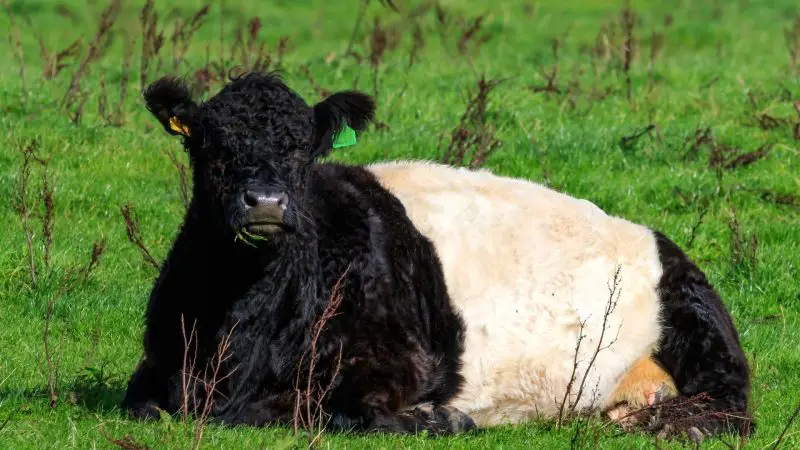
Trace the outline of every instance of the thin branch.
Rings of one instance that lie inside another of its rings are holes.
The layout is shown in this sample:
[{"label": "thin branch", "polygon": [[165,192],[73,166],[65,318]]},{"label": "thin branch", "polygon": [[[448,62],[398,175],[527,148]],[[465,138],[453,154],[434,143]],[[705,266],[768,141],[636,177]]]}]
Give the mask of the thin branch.
[{"label": "thin branch", "polygon": [[784,438],[788,430],[796,419],[800,413],[800,402],[798,404],[789,420],[787,422],[781,433],[772,448],[772,450],[776,450]]}]

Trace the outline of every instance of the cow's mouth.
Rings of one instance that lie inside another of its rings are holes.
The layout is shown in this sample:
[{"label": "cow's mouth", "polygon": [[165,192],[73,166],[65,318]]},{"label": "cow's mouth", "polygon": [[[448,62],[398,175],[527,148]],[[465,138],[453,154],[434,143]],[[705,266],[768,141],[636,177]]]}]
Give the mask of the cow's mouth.
[{"label": "cow's mouth", "polygon": [[285,224],[276,222],[261,221],[259,222],[251,222],[243,225],[241,230],[244,234],[254,236],[265,237],[279,232],[291,230]]}]

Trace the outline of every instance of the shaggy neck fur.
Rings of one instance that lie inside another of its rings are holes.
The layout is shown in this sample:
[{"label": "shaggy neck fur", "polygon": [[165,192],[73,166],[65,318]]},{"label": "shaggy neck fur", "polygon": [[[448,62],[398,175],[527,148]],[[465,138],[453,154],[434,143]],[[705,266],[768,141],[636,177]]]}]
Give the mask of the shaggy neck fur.
[{"label": "shaggy neck fur", "polygon": [[[275,234],[262,240],[252,240],[245,242],[238,240],[233,232],[209,214],[214,209],[195,200],[186,218],[206,239],[210,257],[209,261],[218,266],[217,270],[226,274],[226,284],[247,287],[246,292],[226,298],[216,306],[231,311],[215,336],[218,340],[234,330],[230,339],[231,354],[224,371],[233,373],[224,389],[225,397],[237,399],[235,403],[218,402],[218,412],[236,417],[247,404],[248,395],[241,391],[246,386],[259,385],[268,380],[270,384],[280,385],[294,382],[298,363],[310,346],[309,332],[315,319],[324,309],[330,295],[322,284],[321,265],[313,216],[307,212],[303,212],[296,231]],[[263,332],[256,341],[250,336],[235,333],[236,329],[259,329]],[[268,361],[270,366],[254,365],[253,361]]]}]

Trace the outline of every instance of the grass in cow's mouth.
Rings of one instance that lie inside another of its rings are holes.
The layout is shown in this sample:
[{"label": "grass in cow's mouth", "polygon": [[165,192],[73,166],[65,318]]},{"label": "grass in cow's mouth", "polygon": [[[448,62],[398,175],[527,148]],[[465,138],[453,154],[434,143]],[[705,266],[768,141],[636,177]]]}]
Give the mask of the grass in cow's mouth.
[{"label": "grass in cow's mouth", "polygon": [[236,233],[235,241],[240,241],[244,243],[249,246],[256,247],[251,241],[265,241],[266,237],[259,235],[251,233],[245,228],[241,228],[237,234]]}]

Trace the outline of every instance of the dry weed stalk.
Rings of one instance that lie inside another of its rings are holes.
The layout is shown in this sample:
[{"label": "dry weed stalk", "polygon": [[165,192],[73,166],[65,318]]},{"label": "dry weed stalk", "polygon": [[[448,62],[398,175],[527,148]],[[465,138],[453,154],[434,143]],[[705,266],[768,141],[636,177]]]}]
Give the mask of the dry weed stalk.
[{"label": "dry weed stalk", "polygon": [[112,36],[110,32],[116,20],[121,9],[121,0],[112,0],[101,15],[97,31],[89,45],[85,56],[82,60],[78,68],[73,74],[67,91],[62,101],[62,105],[66,108],[71,108],[74,104],[76,100],[79,101],[78,109],[73,115],[72,121],[77,124],[80,120],[85,97],[81,92],[81,80],[86,74],[91,63],[99,59],[104,51],[108,48]]},{"label": "dry weed stalk", "polygon": [[732,170],[749,165],[768,156],[773,146],[771,143],[763,144],[757,149],[751,152],[741,153],[741,149],[714,142],[711,146],[711,152],[709,156],[708,164],[709,168],[720,170]]},{"label": "dry weed stalk", "polygon": [[[586,337],[584,333],[586,323],[590,318],[585,319],[580,323],[573,361],[573,366],[570,379],[566,388],[564,396],[558,404],[557,428],[561,429],[565,419],[573,416],[584,393],[588,376],[595,364],[598,355],[603,351],[611,347],[618,340],[619,328],[615,337],[606,343],[606,333],[609,328],[609,319],[615,311],[621,292],[620,286],[621,280],[620,276],[621,266],[618,265],[614,271],[612,279],[607,286],[608,292],[608,298],[603,313],[601,332],[585,369],[576,393],[573,400],[571,398],[577,379],[578,367],[581,362],[579,356],[581,345]],[[598,386],[594,388],[591,405],[594,405],[598,395]]]},{"label": "dry weed stalk", "polygon": [[56,52],[50,51],[45,44],[43,36],[37,33],[40,51],[40,56],[42,68],[42,79],[49,80],[56,78],[61,71],[66,68],[75,63],[81,52],[82,39],[78,39],[60,51]]},{"label": "dry weed stalk", "polygon": [[0,424],[0,431],[2,431],[10,422],[16,413],[21,408],[22,404],[19,405],[19,406],[10,412],[7,416]]},{"label": "dry weed stalk", "polygon": [[422,29],[418,23],[414,22],[413,28],[412,39],[412,46],[409,52],[409,60],[408,64],[407,69],[411,69],[417,60],[417,56],[419,52],[423,49],[425,45],[425,41]]},{"label": "dry weed stalk", "polygon": [[356,38],[359,32],[364,18],[366,13],[366,10],[371,0],[360,0],[359,7],[351,34],[348,44],[344,53],[345,56],[353,56],[354,54],[353,47],[355,43]]},{"label": "dry weed stalk", "polygon": [[462,166],[467,164],[470,169],[481,168],[488,158],[502,143],[495,135],[496,130],[493,124],[488,123],[486,115],[489,96],[493,89],[504,81],[499,79],[486,80],[482,75],[477,84],[478,89],[474,96],[468,100],[466,109],[455,129],[452,131],[450,144],[441,159],[442,163]]},{"label": "dry weed stalk", "polygon": [[628,150],[632,149],[634,144],[642,137],[651,133],[656,128],[656,124],[650,124],[641,129],[636,131],[630,135],[623,136],[619,142],[620,147],[624,150]]},{"label": "dry weed stalk", "polygon": [[[334,370],[330,378],[324,386],[315,380],[316,376],[315,369],[319,359],[317,351],[319,340],[329,321],[337,315],[342,301],[342,295],[341,291],[346,276],[350,269],[349,265],[334,285],[332,292],[324,309],[313,323],[310,331],[311,335],[310,349],[302,355],[298,364],[295,382],[295,406],[293,422],[295,436],[299,436],[300,428],[306,432],[308,439],[308,448],[313,448],[320,442],[325,425],[324,420],[325,412],[322,405],[334,383],[341,367],[342,353],[343,349],[340,341]],[[308,361],[305,377],[305,388],[301,387],[303,376],[303,369],[306,361]]]},{"label": "dry weed stalk", "polygon": [[44,214],[42,220],[42,234],[44,241],[44,261],[45,269],[50,269],[51,251],[53,240],[53,230],[55,214],[54,192],[50,182],[49,172],[47,167],[49,160],[39,162],[43,168],[43,172],[42,177],[43,181],[41,194],[44,208]]},{"label": "dry weed stalk", "polygon": [[210,4],[206,3],[192,15],[188,21],[185,21],[180,17],[176,19],[174,31],[170,39],[172,44],[173,56],[173,72],[178,70],[187,53],[194,35],[204,23],[210,10]]},{"label": "dry weed stalk", "polygon": [[148,445],[137,442],[131,435],[125,435],[124,437],[119,439],[115,439],[109,436],[102,430],[99,431],[104,437],[107,441],[115,446],[124,450],[150,450],[150,447]]},{"label": "dry weed stalk", "polygon": [[47,304],[44,319],[43,332],[42,336],[43,340],[45,361],[47,368],[47,382],[49,393],[49,407],[54,409],[57,405],[59,397],[60,375],[61,362],[63,354],[63,345],[64,330],[62,329],[57,350],[53,349],[50,342],[51,327],[56,303],[65,292],[71,290],[70,279],[72,275],[71,271],[68,271],[62,279],[57,293],[49,298]]},{"label": "dry weed stalk", "polygon": [[39,143],[35,140],[23,148],[22,155],[23,158],[18,178],[18,183],[15,201],[15,206],[20,217],[23,229],[26,239],[29,263],[29,272],[33,288],[38,288],[38,279],[36,269],[34,246],[34,236],[30,222],[31,218],[31,209],[28,203],[29,188],[31,171],[32,169],[31,164],[32,160],[39,160],[35,153]]},{"label": "dry weed stalk", "polygon": [[648,65],[648,91],[651,92],[655,85],[654,70],[656,61],[664,46],[665,38],[664,34],[656,32],[653,28],[650,40],[650,57]]},{"label": "dry weed stalk", "polygon": [[179,160],[178,151],[172,151],[165,148],[163,151],[167,156],[179,175],[179,187],[181,198],[185,208],[189,207],[190,200],[189,177],[189,170],[186,164]]},{"label": "dry weed stalk", "polygon": [[[796,408],[795,408],[793,413],[790,417],[779,436],[772,447],[772,450],[777,450],[777,449],[783,440],[786,435],[786,433],[800,414],[800,404],[799,402]],[[800,17],[798,20],[800,21]]]},{"label": "dry weed stalk", "polygon": [[792,25],[784,30],[785,41],[789,57],[789,61],[790,69],[794,70],[800,68],[800,14],[794,18]]},{"label": "dry weed stalk", "polygon": [[757,255],[759,242],[756,232],[748,236],[741,230],[741,226],[739,222],[737,210],[732,200],[729,200],[731,211],[731,217],[728,221],[727,225],[731,233],[730,250],[731,263],[733,267],[744,267],[748,269],[752,272],[757,268],[758,257]]},{"label": "dry weed stalk", "polygon": [[690,236],[686,244],[686,250],[691,249],[696,238],[699,228],[702,224],[705,217],[709,211],[710,202],[705,198],[700,204],[700,208],[698,217],[691,229]]},{"label": "dry weed stalk", "polygon": [[138,248],[145,262],[155,269],[159,270],[159,265],[144,243],[141,235],[140,224],[134,206],[129,203],[121,207],[121,213],[125,222],[127,235],[130,242]]},{"label": "dry weed stalk", "polygon": [[93,270],[97,268],[104,253],[106,248],[106,244],[105,239],[101,239],[94,242],[91,253],[90,260],[83,270],[83,278],[84,282],[87,281],[89,276]]},{"label": "dry weed stalk", "polygon": [[142,31],[142,45],[140,61],[140,89],[144,90],[148,82],[150,70],[153,60],[157,58],[156,72],[160,71],[161,61],[159,54],[165,42],[164,32],[163,27],[159,32],[158,27],[158,15],[154,10],[153,0],[147,0],[140,13],[139,19]]},{"label": "dry weed stalk", "polygon": [[304,75],[315,91],[320,98],[325,98],[331,95],[331,91],[328,90],[320,86],[315,80],[307,64],[303,64],[305,65],[300,66],[300,70]]},{"label": "dry weed stalk", "polygon": [[471,43],[472,45],[472,50],[477,51],[480,47],[491,39],[494,35],[488,32],[481,33],[484,21],[488,18],[488,13],[483,14],[478,16],[466,23],[464,29],[458,39],[457,48],[461,55],[467,55]]},{"label": "dry weed stalk", "polygon": [[[181,329],[184,345],[184,351],[181,375],[183,400],[182,405],[182,411],[184,430],[187,430],[190,402],[192,406],[192,413],[194,420],[192,449],[199,449],[205,429],[213,411],[215,395],[219,394],[218,385],[228,378],[235,372],[236,368],[224,375],[220,372],[232,355],[230,352],[231,338],[238,324],[237,321],[218,343],[217,350],[206,365],[201,376],[195,375],[195,368],[198,344],[197,340],[196,321],[194,321],[188,337],[187,337],[184,317],[182,313],[181,318]],[[198,382],[203,394],[202,402],[198,402],[197,396]],[[194,345],[194,355],[190,359],[189,352]]]},{"label": "dry weed stalk", "polygon": [[27,98],[28,92],[25,73],[25,58],[20,36],[20,30],[18,26],[14,15],[7,0],[3,0],[3,4],[10,22],[10,26],[8,32],[8,39],[10,47],[13,48],[14,54],[19,65],[19,74],[22,86],[22,91],[24,98]]},{"label": "dry weed stalk", "polygon": [[745,153],[734,158],[728,162],[724,163],[723,168],[727,170],[730,170],[749,165],[757,161],[766,157],[769,153],[773,145],[771,144],[762,144],[757,150]]},{"label": "dry weed stalk", "polygon": [[686,141],[687,143],[692,142],[688,149],[684,152],[683,159],[686,160],[695,158],[697,155],[701,146],[706,145],[714,145],[713,135],[710,126],[703,129],[697,128],[693,137]]},{"label": "dry weed stalk", "polygon": [[623,54],[623,70],[625,78],[626,91],[628,102],[632,104],[632,84],[630,72],[634,51],[635,42],[634,33],[634,29],[636,21],[636,14],[632,11],[628,0],[627,0],[621,14],[621,25],[624,33]]},{"label": "dry weed stalk", "polygon": [[372,69],[373,83],[373,94],[375,98],[378,98],[379,88],[379,69],[388,45],[388,35],[386,30],[380,25],[380,19],[377,15],[374,22],[374,26],[370,35],[370,48],[369,61]]}]

